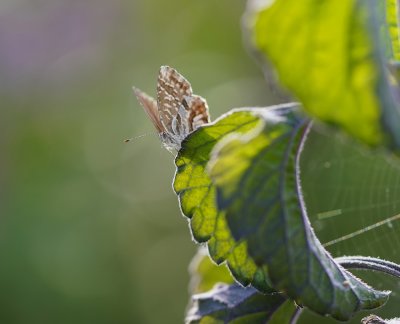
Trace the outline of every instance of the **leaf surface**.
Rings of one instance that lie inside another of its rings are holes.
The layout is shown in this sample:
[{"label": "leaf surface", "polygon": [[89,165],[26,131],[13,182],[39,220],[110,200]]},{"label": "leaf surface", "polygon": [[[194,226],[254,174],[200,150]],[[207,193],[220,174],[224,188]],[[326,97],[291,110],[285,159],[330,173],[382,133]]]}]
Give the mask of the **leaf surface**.
[{"label": "leaf surface", "polygon": [[303,305],[320,314],[329,314],[340,320],[347,320],[359,310],[379,307],[388,300],[388,292],[374,290],[337,264],[323,247],[315,235],[309,222],[302,196],[299,177],[299,162],[301,150],[310,125],[305,119],[299,118],[290,109],[278,117],[268,114],[261,114],[260,118],[264,120],[264,124],[246,134],[234,134],[221,141],[214,151],[210,163],[210,174],[217,188],[218,207],[224,211],[232,234],[236,241],[246,243],[250,255],[258,266],[266,267],[274,289],[284,292],[298,304]]},{"label": "leaf surface", "polygon": [[[210,124],[196,130],[185,139],[175,161],[177,168],[173,186],[175,191],[178,196],[182,213],[190,219],[190,227],[194,240],[201,243],[206,241],[211,258],[218,264],[227,261],[227,265],[235,279],[245,286],[251,284],[262,292],[271,292],[267,267],[257,267],[252,259],[248,256],[246,242],[239,243],[234,240],[226,223],[225,212],[216,206],[216,193],[215,188],[207,172],[206,167],[210,157],[210,153],[216,144],[224,137],[232,133],[244,133],[258,126],[261,121],[255,113],[261,109],[250,108],[234,110]],[[285,104],[271,109],[287,109],[298,105],[294,104]]]},{"label": "leaf surface", "polygon": [[252,287],[245,288],[236,284],[229,285],[223,284],[215,286],[211,291],[193,296],[191,305],[186,318],[186,323],[201,323],[214,324],[230,323],[234,324],[249,323],[266,323],[281,307],[285,306],[284,311],[285,315],[279,313],[280,324],[290,323],[290,319],[296,311],[296,309],[293,302],[286,302],[286,298],[280,294],[263,294]]},{"label": "leaf surface", "polygon": [[[187,312],[187,322],[192,323],[258,323],[256,322],[265,323],[267,319],[269,324],[281,324],[290,323],[295,316],[300,314],[300,310],[295,305],[292,301],[283,299],[284,297],[280,294],[274,294],[266,296],[252,288],[252,289],[241,287],[235,284],[232,277],[224,265],[217,265],[211,261],[205,248],[201,247],[193,259],[189,268],[191,277],[190,291],[197,294],[192,296],[190,306]],[[240,300],[237,297],[242,295],[245,297]],[[236,299],[237,303],[233,304]]]},{"label": "leaf surface", "polygon": [[205,292],[212,289],[215,284],[220,283],[233,284],[234,280],[229,271],[224,264],[216,265],[210,258],[207,253],[206,249],[204,247],[200,247],[192,260],[189,268],[190,278],[190,288],[189,290],[192,294]]},{"label": "leaf surface", "polygon": [[385,14],[386,12],[385,19],[387,32],[389,40],[389,48],[390,58],[396,61],[400,61],[400,41],[399,18],[399,4],[397,0],[387,0],[384,2],[386,6]]},{"label": "leaf surface", "polygon": [[[310,115],[328,123],[338,125],[351,135],[369,145],[383,145],[390,148],[400,149],[400,109],[393,97],[387,74],[385,53],[380,48],[383,42],[380,37],[377,1],[361,0],[338,1],[334,0],[274,0],[265,5],[256,7],[249,6],[246,22],[255,48],[261,53],[261,57],[273,64],[280,80],[301,102]],[[398,56],[398,31],[390,26],[393,54]],[[393,0],[388,6],[388,18],[394,19]]]}]

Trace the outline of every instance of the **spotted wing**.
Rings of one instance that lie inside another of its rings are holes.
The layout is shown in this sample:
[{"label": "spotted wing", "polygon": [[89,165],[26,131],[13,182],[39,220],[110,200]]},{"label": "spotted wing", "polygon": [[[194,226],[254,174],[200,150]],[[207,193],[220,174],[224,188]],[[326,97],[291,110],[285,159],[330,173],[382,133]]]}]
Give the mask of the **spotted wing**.
[{"label": "spotted wing", "polygon": [[193,95],[190,97],[185,97],[183,104],[188,112],[188,126],[191,132],[196,129],[202,125],[210,122],[209,109],[206,100],[200,96]]},{"label": "spotted wing", "polygon": [[192,89],[190,83],[180,74],[173,68],[166,66],[161,66],[159,74],[157,88],[157,101],[160,121],[166,131],[171,134],[174,134],[176,129],[175,125],[179,110],[182,105],[184,98],[192,96]]},{"label": "spotted wing", "polygon": [[160,120],[157,106],[157,102],[156,100],[139,89],[134,87],[133,90],[139,102],[142,106],[159,133],[160,133],[164,132],[164,128]]}]

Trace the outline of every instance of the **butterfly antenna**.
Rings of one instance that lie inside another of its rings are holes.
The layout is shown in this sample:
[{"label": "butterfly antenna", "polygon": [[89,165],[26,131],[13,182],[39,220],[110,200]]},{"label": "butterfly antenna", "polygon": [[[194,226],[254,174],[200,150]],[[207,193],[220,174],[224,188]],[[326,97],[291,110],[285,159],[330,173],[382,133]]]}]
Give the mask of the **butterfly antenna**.
[{"label": "butterfly antenna", "polygon": [[157,133],[146,133],[138,136],[132,137],[134,138],[129,138],[124,140],[124,143],[128,143],[140,138],[144,137],[148,135],[153,135]]}]

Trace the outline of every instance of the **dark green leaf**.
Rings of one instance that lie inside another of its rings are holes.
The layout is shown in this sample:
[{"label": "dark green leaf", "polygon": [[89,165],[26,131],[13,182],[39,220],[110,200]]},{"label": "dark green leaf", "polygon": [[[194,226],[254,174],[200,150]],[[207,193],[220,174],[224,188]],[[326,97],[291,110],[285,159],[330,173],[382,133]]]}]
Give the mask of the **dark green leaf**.
[{"label": "dark green leaf", "polygon": [[295,305],[295,303],[291,300],[286,300],[272,315],[268,320],[268,324],[276,324],[293,323],[297,323],[297,319],[301,313],[302,309]]},{"label": "dark green leaf", "polygon": [[388,297],[388,292],[383,292],[372,289],[336,263],[322,246],[311,228],[302,197],[299,176],[299,158],[309,125],[307,121],[298,118],[289,110],[278,117],[274,115],[262,114],[264,125],[246,134],[234,134],[220,143],[214,152],[210,164],[211,176],[217,188],[218,206],[226,212],[226,217],[233,236],[238,241],[247,243],[249,253],[258,265],[267,267],[274,288],[285,293],[299,304],[303,305],[320,314],[330,314],[337,319],[346,320],[359,310],[375,308],[385,303]]},{"label": "dark green leaf", "polygon": [[[282,295],[278,294],[270,295],[266,296],[253,290],[243,288],[242,293],[239,286],[235,284],[231,275],[224,265],[217,265],[211,261],[205,249],[201,247],[192,261],[190,267],[191,280],[190,289],[191,293],[203,293],[210,290],[215,286],[214,290],[206,294],[208,300],[211,295],[216,300],[204,302],[204,298],[197,296],[192,297],[191,306],[188,311],[191,317],[192,322],[211,323],[226,322],[231,314],[236,314],[237,318],[231,320],[231,323],[255,323],[259,322],[264,323],[268,317],[268,323],[273,324],[278,324],[291,323],[294,316],[300,314],[300,309],[298,309],[292,301],[288,300],[279,305],[281,302]],[[249,297],[239,304],[233,307],[238,307],[240,314],[236,310],[228,310],[232,305],[221,303],[221,299],[217,297],[221,290],[221,283],[229,284],[226,289],[228,295],[227,298],[233,298],[238,294],[242,294]],[[257,307],[262,311],[254,313],[254,307]],[[279,307],[271,314],[270,310],[277,306]],[[259,301],[266,304],[260,308]],[[215,313],[215,305],[217,305],[217,310]]]},{"label": "dark green leaf", "polygon": [[[275,312],[280,312],[275,319],[275,323],[284,324],[289,323],[296,310],[293,302],[286,302],[286,298],[280,294],[276,293],[270,294],[263,294],[251,287],[244,288],[236,284],[229,285],[223,284],[215,286],[211,291],[193,296],[191,305],[186,318],[186,323],[230,323],[234,324],[257,323],[266,323],[273,316]],[[280,311],[280,307],[284,307],[285,316]]]}]

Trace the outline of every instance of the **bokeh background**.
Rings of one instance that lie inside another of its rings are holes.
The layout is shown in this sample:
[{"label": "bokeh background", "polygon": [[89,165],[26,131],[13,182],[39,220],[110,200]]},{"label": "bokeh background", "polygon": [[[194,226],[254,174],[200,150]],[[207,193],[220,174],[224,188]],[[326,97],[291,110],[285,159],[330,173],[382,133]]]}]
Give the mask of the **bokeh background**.
[{"label": "bokeh background", "polygon": [[[134,84],[154,96],[159,66],[167,64],[175,67],[190,80],[196,93],[207,98],[213,118],[235,107],[271,105],[283,101],[266,81],[258,66],[243,46],[240,18],[245,7],[244,0],[172,0],[166,1],[144,0],[35,0],[0,0],[0,11],[0,310],[0,323],[181,323],[187,302],[188,264],[196,249],[188,230],[187,222],[181,215],[171,185],[174,172],[173,156],[162,148],[154,129],[132,94],[131,88]],[[394,217],[400,210],[399,188],[400,180],[397,163],[355,147],[350,143],[332,136],[322,127],[312,135],[304,153],[303,184],[311,218],[322,241],[328,241],[383,220],[385,225],[329,247],[334,254],[362,254],[380,256],[400,262],[399,224]],[[379,275],[372,278],[378,288],[400,289],[398,282]],[[396,315],[395,297],[383,315]],[[304,322],[321,319],[308,314]],[[128,144],[122,142],[129,137],[138,137]]]}]

